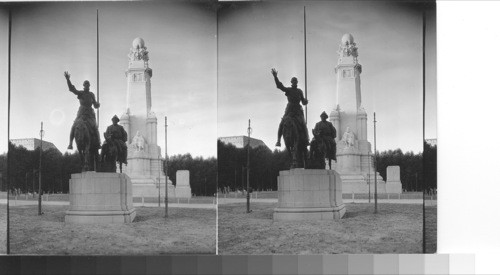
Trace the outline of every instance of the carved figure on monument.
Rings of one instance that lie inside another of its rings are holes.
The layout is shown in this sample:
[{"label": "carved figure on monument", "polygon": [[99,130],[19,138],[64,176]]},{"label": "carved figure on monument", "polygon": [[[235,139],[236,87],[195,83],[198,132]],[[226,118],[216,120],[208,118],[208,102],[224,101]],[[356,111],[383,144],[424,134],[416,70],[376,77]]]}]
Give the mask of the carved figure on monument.
[{"label": "carved figure on monument", "polygon": [[116,162],[119,162],[120,172],[121,174],[122,170],[122,163],[127,164],[127,148],[126,144],[127,138],[127,134],[122,125],[118,125],[119,119],[116,115],[112,119],[113,124],[109,126],[104,134],[105,140],[102,147],[101,158],[103,164],[103,168],[104,172],[116,172]]},{"label": "carved figure on monument", "polygon": [[144,151],[145,145],[145,140],[140,131],[137,131],[137,132],[133,139],[132,144],[132,148],[137,152]]},{"label": "carved figure on monument", "polygon": [[355,142],[355,137],[353,133],[351,131],[349,127],[347,127],[346,130],[343,135],[342,139],[343,143],[344,141],[345,147],[353,147]]},{"label": "carved figure on monument", "polygon": [[357,58],[358,54],[357,49],[358,51],[358,49],[354,40],[353,36],[350,34],[346,34],[342,37],[341,44],[339,45],[339,49],[337,53],[341,55],[342,56],[352,56],[356,58]]},{"label": "carved figure on monument", "polygon": [[329,163],[329,167],[331,170],[331,159],[337,161],[336,156],[336,144],[335,140],[336,136],[336,130],[332,123],[327,120],[328,116],[326,112],[322,112],[321,116],[321,122],[316,123],[315,127],[312,132],[313,132],[314,137],[311,142],[311,148],[310,159],[316,161],[312,161],[318,164],[317,165],[311,164],[310,168],[316,168],[311,166],[318,166],[319,169],[325,169],[325,158],[327,158]]},{"label": "carved figure on monument", "polygon": [[101,143],[94,110],[92,106],[96,109],[100,107],[100,103],[96,101],[95,96],[89,89],[90,83],[87,79],[83,83],[84,89],[81,91],[77,90],[70,80],[70,74],[66,71],[64,75],[66,79],[69,90],[76,95],[80,103],[80,106],[77,115],[70,132],[70,141],[68,149],[73,149],[72,142],[75,139],[82,163],[82,171],[90,170],[91,171],[95,170],[94,163],[97,163],[98,156],[98,152]]},{"label": "carved figure on monument", "polygon": [[133,47],[131,48],[128,56],[131,61],[143,60],[148,61],[149,59],[147,48],[145,45],[144,40],[141,38],[136,38],[133,42]]},{"label": "carved figure on monument", "polygon": [[277,76],[278,72],[273,68],[271,71],[275,81],[277,88],[283,91],[288,100],[288,103],[285,112],[278,129],[278,139],[276,146],[281,146],[281,137],[283,136],[286,146],[292,160],[291,168],[300,168],[306,165],[304,163],[307,157],[307,145],[309,145],[309,138],[307,128],[305,121],[303,109],[300,103],[307,105],[308,101],[304,96],[302,90],[298,89],[297,86],[298,81],[296,77],[291,78],[292,87],[285,87],[279,80]]}]

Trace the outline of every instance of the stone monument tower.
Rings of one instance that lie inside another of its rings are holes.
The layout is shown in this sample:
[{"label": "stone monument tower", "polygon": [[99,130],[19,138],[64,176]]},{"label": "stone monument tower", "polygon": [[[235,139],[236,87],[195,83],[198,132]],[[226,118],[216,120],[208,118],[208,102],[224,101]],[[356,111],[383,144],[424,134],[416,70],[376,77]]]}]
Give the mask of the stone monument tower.
[{"label": "stone monument tower", "polygon": [[[161,149],[157,143],[157,119],[155,114],[152,110],[151,85],[152,70],[149,66],[149,56],[143,38],[137,38],[133,40],[132,47],[128,56],[129,60],[128,69],[126,72],[127,84],[127,107],[125,112],[120,119],[120,123],[128,134],[128,139],[127,143],[128,151],[128,164],[124,171],[132,179],[133,193],[134,197],[158,197],[158,184],[160,187],[160,194],[164,197],[165,177],[162,170],[162,164]],[[175,189],[169,180],[169,197],[175,196]]]},{"label": "stone monument tower", "polygon": [[[340,173],[343,185],[342,189],[344,193],[368,193],[368,183],[374,184],[374,177],[375,175],[371,158],[371,145],[367,138],[367,114],[365,110],[362,106],[361,93],[361,84],[360,75],[362,71],[362,67],[358,60],[358,49],[351,34],[346,34],[342,37],[338,52],[339,56],[338,63],[335,69],[337,79],[336,96],[336,108],[330,113],[330,119],[337,131],[337,162],[335,170]],[[378,189],[379,193],[385,193],[385,183],[381,177],[377,173]],[[372,193],[375,187],[372,186]]]}]

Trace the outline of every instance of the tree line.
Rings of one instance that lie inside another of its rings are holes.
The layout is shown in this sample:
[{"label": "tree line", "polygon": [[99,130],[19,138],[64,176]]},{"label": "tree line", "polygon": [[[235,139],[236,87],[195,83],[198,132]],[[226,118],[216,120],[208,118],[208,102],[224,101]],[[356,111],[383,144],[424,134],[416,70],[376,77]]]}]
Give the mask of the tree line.
[{"label": "tree line", "polygon": [[217,159],[212,157],[208,158],[198,157],[193,158],[189,153],[187,154],[170,156],[167,163],[164,163],[164,171],[167,170],[169,179],[176,185],[176,174],[178,170],[189,170],[191,192],[197,196],[212,196],[216,193],[217,187]]},{"label": "tree line", "polygon": [[[193,157],[189,154],[169,156],[168,163],[164,163],[164,171],[168,171],[169,178],[176,185],[176,171],[181,170],[189,170],[192,193],[198,196],[211,196],[218,190],[241,190],[246,189],[247,173],[247,156],[248,148],[237,148],[233,145],[218,141],[218,158]],[[437,189],[437,148],[425,142],[423,153],[404,152],[400,149],[376,152],[377,170],[385,181],[387,165],[400,165],[400,176],[403,189],[407,191],[422,191],[426,182],[426,190]],[[249,171],[250,187],[254,190],[277,190],[277,179],[279,171],[289,169],[290,163],[287,151],[272,150],[264,146],[260,146],[256,148],[250,148],[250,167]],[[62,154],[56,149],[49,149],[42,152],[42,190],[46,193],[67,193],[69,189],[69,180],[72,174],[81,172],[80,159],[78,153],[66,153]],[[9,143],[10,166],[10,185],[11,191],[16,190],[23,192],[38,192],[38,184],[40,149],[31,150]],[[7,187],[7,155],[3,153],[0,157],[0,190],[6,191]]]},{"label": "tree line", "polygon": [[[280,170],[287,170],[291,167],[287,151],[272,150],[264,146],[252,148],[248,151],[248,147],[242,148],[236,148],[233,144],[228,144],[218,141],[218,159],[219,163],[218,178],[218,189],[235,191],[238,190],[246,190],[247,182],[247,152],[250,156],[249,175],[250,186],[252,190],[277,190],[277,179]],[[400,149],[377,152],[376,157],[377,170],[386,181],[386,170],[388,166],[395,165],[400,166],[400,177],[402,184],[402,188],[407,191],[423,191],[425,181],[426,185],[426,190],[437,189],[437,148],[425,142],[423,153],[417,153],[409,152],[403,153]]]},{"label": "tree line", "polygon": [[[217,158],[212,158],[192,157],[190,154],[170,156],[166,164],[164,161],[164,173],[168,164],[168,175],[175,185],[177,170],[190,170],[190,184],[192,189],[192,193],[198,196],[206,195],[211,197],[216,191],[217,169]],[[80,158],[78,152],[70,153],[67,152],[63,154],[54,148],[42,151],[41,184],[43,193],[69,193],[69,180],[72,174],[81,172]],[[9,143],[10,171],[10,191],[14,191],[34,193],[38,193],[39,179],[40,148],[33,150],[28,150],[24,147]],[[7,191],[7,153],[0,155],[0,191]]]}]

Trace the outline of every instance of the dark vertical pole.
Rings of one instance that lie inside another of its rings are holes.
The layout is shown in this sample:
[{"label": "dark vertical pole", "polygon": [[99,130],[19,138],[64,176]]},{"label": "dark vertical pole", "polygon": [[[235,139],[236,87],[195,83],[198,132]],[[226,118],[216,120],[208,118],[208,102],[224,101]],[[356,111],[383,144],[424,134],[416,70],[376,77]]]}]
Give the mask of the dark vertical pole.
[{"label": "dark vertical pole", "polygon": [[9,231],[10,225],[9,201],[10,183],[10,159],[11,155],[9,151],[10,147],[10,104],[11,94],[10,90],[11,86],[11,41],[12,17],[12,12],[13,11],[9,10],[8,43],[8,103],[8,112],[7,141],[8,145],[7,158],[7,218],[7,223],[6,246],[6,254],[10,254],[10,229]]},{"label": "dark vertical pole", "polygon": [[[307,56],[306,37],[306,8],[304,5],[304,52],[305,78],[305,96],[306,100],[308,98],[307,95]],[[307,125],[307,105],[305,105],[305,121]]]},{"label": "dark vertical pole", "polygon": [[249,174],[250,148],[250,132],[251,134],[250,118],[248,121],[248,131],[247,129],[248,134],[247,153],[247,213],[250,213],[250,189],[249,178]]},{"label": "dark vertical pole", "polygon": [[[423,135],[424,151],[423,156],[426,156],[425,151],[425,98],[425,87],[426,83],[425,72],[425,47],[426,38],[425,40],[426,32],[426,15],[424,10],[423,15],[423,127]],[[426,226],[425,217],[425,192],[426,186],[425,169],[422,169],[423,188],[422,192],[423,192],[423,238],[422,244],[423,246],[423,253],[426,253],[426,243],[425,224]],[[423,157],[422,160],[424,162],[425,158]],[[426,167],[423,163],[422,167]]]},{"label": "dark vertical pole", "polygon": [[[371,168],[371,161],[370,161],[368,177],[368,184],[369,192],[368,196],[369,194],[368,199],[369,201],[367,202],[371,203],[371,187],[370,183],[371,183],[370,175],[371,171],[370,172]],[[369,154],[370,158],[370,159],[371,160],[371,157]]]},{"label": "dark vertical pole", "polygon": [[164,124],[165,130],[165,196],[164,200],[165,208],[165,212],[164,217],[167,218],[168,216],[168,162],[167,143],[167,116],[165,116],[165,126]]},{"label": "dark vertical pole", "polygon": [[158,175],[158,207],[161,207],[161,182],[160,178],[161,168],[161,161],[160,154],[158,154],[158,170],[159,168]]},{"label": "dark vertical pole", "polygon": [[376,114],[374,111],[374,149],[375,155],[374,160],[375,158],[374,165],[374,171],[375,175],[374,178],[375,192],[374,196],[375,206],[375,213],[379,212],[378,211],[377,206],[378,208],[377,201],[377,195],[378,197],[377,188],[377,160],[376,141]]},{"label": "dark vertical pole", "polygon": [[42,171],[42,162],[43,142],[43,122],[41,122],[40,139],[41,137],[40,150],[39,169],[39,183],[38,202],[38,215],[42,215],[42,196]]},{"label": "dark vertical pole", "polygon": [[[97,81],[96,90],[97,98],[97,102],[99,102],[99,21],[98,8],[96,12],[97,18],[97,40]],[[97,110],[97,127],[99,127],[99,107]]]}]

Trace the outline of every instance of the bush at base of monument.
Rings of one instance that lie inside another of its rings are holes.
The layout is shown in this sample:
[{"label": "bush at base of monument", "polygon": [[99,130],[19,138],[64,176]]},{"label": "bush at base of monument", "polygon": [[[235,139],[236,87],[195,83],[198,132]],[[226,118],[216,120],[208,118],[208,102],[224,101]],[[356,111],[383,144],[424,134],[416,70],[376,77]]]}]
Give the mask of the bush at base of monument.
[{"label": "bush at base of monument", "polygon": [[341,219],[344,215],[346,211],[342,198],[342,183],[339,175],[335,170],[312,169],[293,169],[289,170],[281,171],[278,178],[278,207],[274,209],[273,220],[334,220]]},{"label": "bush at base of monument", "polygon": [[70,199],[70,208],[66,213],[65,222],[72,223],[125,223],[132,222],[136,215],[132,200],[132,184],[130,179],[126,174],[110,173],[87,172],[77,174],[73,174],[69,184],[70,190],[69,201]]}]

